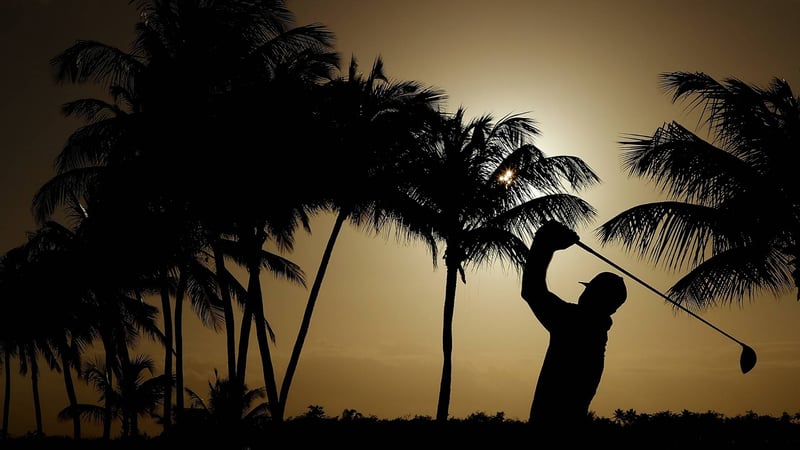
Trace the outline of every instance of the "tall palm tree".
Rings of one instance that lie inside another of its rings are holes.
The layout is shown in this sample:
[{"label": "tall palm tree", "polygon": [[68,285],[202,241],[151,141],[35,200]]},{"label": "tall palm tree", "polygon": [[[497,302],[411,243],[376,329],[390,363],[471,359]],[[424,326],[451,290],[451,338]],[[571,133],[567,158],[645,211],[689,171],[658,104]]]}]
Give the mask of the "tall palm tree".
[{"label": "tall palm tree", "polygon": [[[49,221],[34,232],[29,234],[28,249],[30,262],[34,267],[28,293],[33,306],[32,316],[36,318],[35,309],[44,308],[48,310],[48,320],[35,319],[48,339],[50,348],[59,359],[60,367],[56,367],[62,374],[70,406],[78,403],[72,375],[73,370],[80,374],[82,356],[92,341],[98,337],[96,323],[91,320],[93,316],[90,305],[87,301],[85,286],[74,282],[77,278],[75,259],[76,253],[80,251],[78,239],[74,231],[54,221]],[[76,417],[73,421],[73,438],[77,440],[81,437],[81,422]]]},{"label": "tall palm tree", "polygon": [[[0,435],[8,436],[12,389],[11,388],[12,378],[11,361],[18,353],[19,338],[16,327],[19,323],[13,314],[1,314],[0,319],[0,348],[3,354],[4,382],[3,420]],[[21,292],[21,267],[25,264],[26,256],[25,246],[21,245],[9,250],[0,257],[0,303],[4,310],[13,310],[10,306],[12,302],[19,298],[19,292]]]},{"label": "tall palm tree", "polygon": [[[254,323],[268,403],[273,410],[279,406],[278,388],[270,352],[271,332],[264,314],[260,275],[263,268],[277,269],[265,266],[264,245],[271,241],[281,252],[292,251],[295,231],[301,227],[310,233],[309,212],[319,207],[313,196],[314,184],[294,186],[294,172],[289,168],[300,167],[308,161],[308,152],[315,149],[308,143],[298,142],[286,130],[313,122],[313,110],[310,103],[311,93],[318,84],[329,78],[338,61],[331,49],[332,40],[318,29],[311,40],[308,36],[301,42],[305,47],[285,47],[280,40],[297,34],[292,30],[263,46],[270,56],[268,64],[256,67],[238,92],[234,90],[226,99],[233,112],[225,115],[227,121],[223,124],[225,144],[230,150],[227,161],[210,163],[220,184],[198,204],[211,205],[212,217],[230,217],[233,226],[228,229],[235,238],[248,278],[246,303],[241,325],[236,379],[243,383],[250,322]],[[285,276],[293,265],[284,264],[274,275]],[[265,156],[271,163],[266,168],[261,162]],[[290,279],[299,280],[297,271]],[[278,55],[273,52],[283,46]],[[283,417],[275,416],[275,420],[281,421]]]},{"label": "tall palm tree", "polygon": [[176,414],[176,421],[180,421],[180,416],[184,408],[184,403],[183,324],[183,311],[184,299],[188,298],[191,307],[206,326],[218,331],[222,325],[222,307],[216,275],[211,268],[204,264],[201,258],[194,257],[188,259],[180,268],[179,278],[175,295],[175,346]]},{"label": "tall palm tree", "polygon": [[[65,289],[61,274],[70,270],[64,269],[66,260],[58,242],[53,237],[57,234],[48,230],[59,230],[52,225],[28,234],[28,241],[7,254],[3,266],[3,299],[14,303],[14,313],[3,327],[5,331],[4,348],[8,349],[8,354],[15,353],[19,361],[21,374],[31,376],[36,433],[43,434],[43,423],[39,385],[40,369],[39,358],[43,359],[51,369],[63,372],[69,400],[76,401],[69,367],[74,364],[80,347],[88,341],[84,340],[88,335],[76,328],[77,297],[71,295],[70,289]],[[80,429],[76,426],[75,435],[80,436]],[[59,363],[67,364],[63,370]],[[71,336],[76,338],[70,344]]]},{"label": "tall palm tree", "polygon": [[[141,256],[136,254],[134,249],[139,236],[121,227],[111,227],[101,208],[94,208],[90,202],[86,220],[81,225],[79,232],[83,253],[78,261],[83,279],[77,278],[90,291],[87,300],[91,317],[95,324],[102,348],[108,381],[105,386],[110,389],[113,385],[113,378],[121,373],[120,366],[128,366],[131,361],[130,350],[136,348],[142,335],[171,349],[169,343],[156,323],[159,309],[144,301],[145,297],[158,292],[158,268],[143,264]],[[109,440],[113,415],[112,392],[104,397],[106,401],[103,437]],[[145,252],[150,247],[140,246],[137,250]],[[131,256],[126,260],[125,255]]]},{"label": "tall palm tree", "polygon": [[398,145],[410,139],[413,135],[415,120],[419,121],[425,110],[431,111],[444,97],[443,92],[424,86],[417,82],[389,80],[384,73],[382,58],[376,58],[369,74],[365,77],[359,72],[356,58],[352,57],[347,75],[336,78],[318,90],[319,97],[317,106],[325,131],[321,137],[320,147],[333,149],[329,156],[336,160],[330,161],[324,157],[317,162],[321,172],[318,179],[332,173],[336,177],[322,184],[326,192],[319,194],[330,201],[330,206],[337,214],[311,288],[302,320],[281,387],[278,407],[272,410],[272,418],[283,418],[292,381],[309,328],[313,312],[337,238],[345,222],[349,221],[353,226],[380,229],[386,216],[378,205],[384,194],[396,190],[391,162],[399,159]]},{"label": "tall palm tree", "polygon": [[[288,212],[279,208],[277,214],[287,221],[276,227],[276,223],[264,218],[249,222],[249,226],[237,233],[248,278],[246,301],[242,322],[240,342],[240,350],[238,355],[237,380],[245,385],[245,376],[244,363],[247,357],[247,342],[249,338],[249,325],[251,321],[255,324],[255,330],[268,402],[272,411],[279,402],[277,383],[269,345],[274,339],[274,335],[270,329],[264,313],[262,289],[260,277],[265,262],[263,246],[270,236],[282,236],[285,240],[278,239],[278,244],[290,250],[293,244],[293,230],[297,228],[296,221],[308,222],[300,207],[291,205]],[[281,275],[293,277],[295,273],[277,272]],[[292,265],[283,265],[291,269]],[[300,282],[304,284],[304,280],[300,277]]]},{"label": "tall palm tree", "polygon": [[51,355],[41,345],[39,338],[33,337],[25,340],[19,348],[20,374],[24,376],[30,374],[31,380],[32,394],[36,432],[40,436],[44,435],[41,401],[39,386],[40,372],[38,360],[40,356],[48,358],[48,361],[52,361]]},{"label": "tall palm tree", "polygon": [[443,364],[436,417],[436,421],[447,421],[449,413],[452,371],[452,328],[458,276],[466,283],[465,268],[470,265],[478,266],[490,264],[496,260],[507,263],[519,270],[524,263],[527,247],[521,236],[531,237],[536,227],[548,219],[556,219],[574,226],[592,220],[596,213],[593,207],[573,193],[589,187],[598,182],[599,178],[581,159],[573,156],[548,156],[531,142],[540,133],[534,121],[521,115],[508,115],[496,121],[490,114],[467,120],[464,108],[459,108],[453,115],[442,113],[434,115],[428,128],[401,171],[407,172],[406,197],[396,210],[403,212],[398,221],[409,237],[421,237],[427,244],[433,258],[433,265],[437,265],[438,245],[443,244],[446,273],[442,338]]},{"label": "tall palm tree", "polygon": [[11,365],[12,351],[7,338],[4,336],[0,336],[0,353],[2,351],[4,375],[3,380],[4,378],[3,414],[2,426],[0,429],[0,438],[4,438],[8,436],[11,389]]},{"label": "tall palm tree", "polygon": [[[214,134],[209,140],[212,151],[205,153],[210,158],[195,158],[192,167],[204,182],[191,198],[194,209],[214,238],[211,242],[220,283],[233,281],[224,267],[225,258],[232,255],[248,272],[247,296],[237,295],[246,302],[240,330],[239,365],[235,364],[233,313],[228,294],[235,290],[222,285],[227,337],[229,379],[244,381],[250,326],[254,319],[268,397],[274,406],[278,401],[269,348],[271,331],[264,316],[259,275],[262,268],[290,281],[304,284],[303,275],[299,267],[278,255],[263,251],[264,242],[273,241],[283,251],[291,250],[294,230],[301,223],[308,230],[305,206],[298,200],[289,208],[287,199],[274,199],[289,194],[284,190],[291,173],[270,171],[269,167],[286,168],[302,161],[284,153],[298,145],[285,131],[307,121],[311,112],[305,99],[310,88],[327,79],[338,63],[338,56],[332,49],[333,35],[321,24],[295,26],[293,15],[282,1],[260,2],[240,2],[241,14],[227,21],[231,30],[244,33],[234,39],[224,36],[221,42],[239,44],[234,48],[222,46],[227,59],[222,61],[221,67],[229,68],[225,78],[216,81],[212,115]],[[273,211],[282,211],[286,216],[278,218]],[[271,181],[264,182],[265,168]],[[263,160],[271,161],[266,169]],[[294,198],[306,198],[301,193]]]},{"label": "tall palm tree", "polygon": [[[10,355],[14,354],[19,364],[19,373],[24,376],[30,374],[36,431],[40,435],[44,434],[39,384],[40,373],[38,359],[44,357],[53,368],[55,360],[48,344],[45,326],[37,322],[38,319],[46,320],[37,310],[41,311],[41,305],[34,306],[26,291],[32,287],[32,265],[29,260],[29,249],[27,245],[22,245],[11,250],[5,257],[3,263],[3,301],[13,306],[14,313],[3,324],[3,347],[6,353],[6,384],[6,403],[10,401]],[[5,410],[6,418],[10,412],[8,403]]]},{"label": "tall palm tree", "polygon": [[[154,290],[152,278],[138,259],[134,250],[145,250],[143,246],[125,247],[122,242],[137,241],[136,234],[119,227],[111,228],[105,215],[109,214],[93,191],[87,191],[85,204],[80,203],[76,196],[70,196],[66,211],[74,221],[73,230],[52,221],[46,221],[30,242],[37,244],[31,253],[37,265],[35,285],[46,287],[33,290],[37,295],[48,302],[49,308],[59,320],[47,326],[56,333],[53,347],[65,361],[78,366],[78,357],[83,348],[97,337],[101,342],[110,376],[119,360],[124,364],[129,361],[128,350],[136,345],[141,333],[156,341],[164,342],[163,336],[155,325],[156,309],[142,301],[140,295]],[[107,405],[103,437],[110,438],[111,406]],[[74,395],[69,395],[71,403],[75,403]]]},{"label": "tall palm tree", "polygon": [[625,249],[671,269],[690,269],[667,292],[676,301],[703,308],[718,303],[742,302],[748,296],[754,298],[763,292],[777,296],[797,286],[800,278],[800,189],[795,181],[794,153],[800,146],[800,102],[785,80],[776,78],[766,87],[757,87],[732,77],[718,81],[703,72],[671,72],[660,75],[662,86],[675,102],[686,100],[693,107],[701,107],[700,117],[711,137],[709,141],[674,121],[663,124],[651,135],[633,135],[623,143],[622,165],[630,175],[650,180],[667,196],[668,200],[638,205],[621,212],[598,228],[597,233],[603,243],[621,242]]},{"label": "tall palm tree", "polygon": [[[53,59],[58,79],[75,82],[93,81],[108,87],[126,101],[137,114],[125,123],[123,138],[92,149],[94,153],[79,155],[89,160],[101,160],[101,165],[122,164],[128,170],[140,168],[140,176],[149,178],[150,198],[156,208],[165,207],[157,201],[167,198],[175,201],[175,211],[188,211],[220,235],[235,229],[244,232],[243,242],[251,242],[250,274],[256,282],[260,265],[259,246],[265,241],[257,235],[264,226],[264,217],[254,217],[252,212],[265,203],[263,198],[275,192],[261,187],[263,175],[262,160],[284,151],[288,142],[261,143],[273,141],[294,123],[295,115],[288,113],[301,104],[293,95],[326,76],[338,61],[332,49],[332,34],[319,24],[293,27],[293,17],[283,1],[254,2],[243,0],[227,0],[218,2],[142,0],[135,2],[142,19],[137,25],[137,36],[131,54],[95,41],[80,41]],[[247,297],[255,317],[263,361],[269,359],[266,332],[258,288],[253,283]],[[225,307],[228,336],[232,334],[232,308]],[[86,178],[79,173],[68,181],[80,185]],[[273,378],[267,373],[271,362],[264,365],[266,379]],[[234,339],[228,338],[230,356]],[[229,371],[234,367],[229,356]],[[115,150],[111,155],[101,150]],[[224,267],[219,259],[216,267]]]}]

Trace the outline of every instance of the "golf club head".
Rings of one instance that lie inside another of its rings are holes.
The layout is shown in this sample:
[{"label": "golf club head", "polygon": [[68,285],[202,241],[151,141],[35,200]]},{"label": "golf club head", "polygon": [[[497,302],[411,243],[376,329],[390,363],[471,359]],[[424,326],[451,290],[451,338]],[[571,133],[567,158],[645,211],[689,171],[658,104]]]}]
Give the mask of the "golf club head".
[{"label": "golf club head", "polygon": [[748,373],[755,365],[757,361],[757,356],[754,350],[750,347],[746,345],[742,344],[742,352],[740,358],[740,367],[743,374]]}]

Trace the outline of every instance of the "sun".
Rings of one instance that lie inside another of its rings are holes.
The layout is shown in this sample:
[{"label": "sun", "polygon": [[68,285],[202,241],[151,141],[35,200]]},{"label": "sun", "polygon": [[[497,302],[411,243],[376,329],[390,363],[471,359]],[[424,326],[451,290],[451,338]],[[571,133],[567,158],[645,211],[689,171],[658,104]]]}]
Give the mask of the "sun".
[{"label": "sun", "polygon": [[498,179],[502,184],[509,185],[513,180],[515,175],[513,170],[511,169],[507,169],[506,171],[501,174],[498,178]]}]

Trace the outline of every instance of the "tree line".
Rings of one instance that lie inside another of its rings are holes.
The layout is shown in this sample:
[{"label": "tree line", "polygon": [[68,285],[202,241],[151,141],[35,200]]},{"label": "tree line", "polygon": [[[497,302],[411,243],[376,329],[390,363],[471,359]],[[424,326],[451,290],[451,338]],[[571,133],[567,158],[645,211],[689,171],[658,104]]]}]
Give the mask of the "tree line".
[{"label": "tree line", "polygon": [[[139,16],[131,49],[121,49],[90,39],[75,42],[50,60],[56,82],[99,85],[108,98],[81,98],[62,105],[63,114],[85,122],[70,134],[57,158],[55,174],[35,193],[31,208],[38,227],[0,259],[0,302],[13,313],[0,316],[0,348],[5,382],[2,435],[8,434],[12,361],[32,380],[37,432],[43,433],[38,381],[41,364],[62,374],[69,403],[58,416],[73,423],[73,438],[80,439],[82,420],[102,422],[104,439],[110,439],[112,423],[120,421],[123,436],[138,436],[141,417],[156,416],[167,434],[198,411],[216,410],[183,384],[183,318],[187,305],[204,324],[221,331],[226,343],[225,373],[209,389],[221,416],[242,420],[258,397],[267,399],[256,409],[273,423],[281,423],[317,299],[341,229],[350,225],[370,234],[393,232],[399,241],[420,243],[427,249],[434,267],[442,260],[446,270],[442,339],[443,361],[435,421],[449,420],[453,315],[458,283],[466,283],[465,270],[502,262],[521,269],[533,231],[552,218],[573,227],[591,225],[598,211],[579,195],[601,181],[597,174],[578,156],[550,155],[534,143],[541,131],[534,119],[521,115],[467,117],[465,109],[445,110],[446,91],[417,82],[390,78],[379,56],[365,73],[354,56],[344,65],[334,46],[334,34],[323,24],[297,25],[284,1],[133,0]],[[800,197],[793,175],[792,153],[798,148],[800,111],[787,81],[775,78],[765,89],[731,77],[718,81],[703,73],[662,73],[663,88],[676,100],[703,106],[704,123],[715,136],[710,141],[672,120],[648,135],[633,134],[621,142],[623,169],[633,176],[651,179],[670,199],[629,208],[595,229],[603,244],[615,242],[666,267],[687,271],[668,292],[678,301],[699,308],[767,293],[777,295],[797,286],[800,225]],[[263,309],[262,272],[308,288],[307,304],[282,383],[278,385],[270,349],[273,333]],[[297,232],[311,232],[311,217],[332,213],[335,219],[313,281],[290,258]],[[264,386],[250,390],[245,375],[251,333],[255,336]],[[142,336],[163,344],[163,373],[155,374],[155,359],[135,352]],[[74,386],[77,377],[97,388],[101,404],[79,403]],[[101,358],[87,362],[86,350],[97,343]],[[234,277],[233,268],[243,268],[246,280]]]}]

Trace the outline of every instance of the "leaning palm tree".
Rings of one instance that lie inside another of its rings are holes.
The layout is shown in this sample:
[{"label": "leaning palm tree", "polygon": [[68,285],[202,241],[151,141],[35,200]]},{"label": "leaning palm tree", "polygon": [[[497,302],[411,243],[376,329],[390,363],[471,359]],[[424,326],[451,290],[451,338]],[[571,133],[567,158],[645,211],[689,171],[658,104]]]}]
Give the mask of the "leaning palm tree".
[{"label": "leaning palm tree", "polygon": [[446,268],[446,281],[442,338],[443,364],[436,417],[436,421],[447,421],[449,413],[452,371],[452,327],[458,276],[466,283],[465,269],[468,265],[487,265],[498,259],[520,270],[524,263],[527,247],[520,235],[531,237],[534,229],[548,219],[557,219],[573,226],[590,222],[596,213],[593,207],[573,193],[599,183],[599,178],[581,159],[573,156],[548,156],[531,142],[540,133],[534,121],[521,115],[508,115],[496,121],[490,114],[469,120],[465,118],[465,110],[460,107],[454,115],[440,113],[433,116],[429,127],[407,159],[408,165],[399,169],[406,172],[405,197],[395,210],[403,213],[397,220],[408,236],[421,237],[427,243],[436,268],[439,243],[445,246],[443,258]]},{"label": "leaning palm tree", "polygon": [[[216,186],[208,199],[220,199],[220,193],[225,193],[224,202],[196,202],[212,204],[213,217],[229,217],[232,225],[228,230],[235,238],[248,278],[244,312],[242,318],[236,379],[243,383],[245,375],[243,368],[247,355],[247,334],[251,321],[254,325],[268,402],[271,409],[279,406],[278,388],[270,352],[270,332],[264,312],[260,275],[263,268],[271,269],[275,275],[286,276],[290,273],[265,266],[264,247],[270,241],[282,252],[292,251],[295,230],[302,228],[310,233],[309,215],[317,206],[308,191],[315,185],[295,186],[293,168],[307,162],[312,146],[305,142],[298,143],[286,130],[313,121],[313,112],[309,102],[310,92],[329,75],[337,60],[331,58],[330,42],[324,34],[318,33],[313,38],[307,37],[305,49],[280,44],[280,39],[266,43],[264,49],[270,49],[268,63],[255,69],[243,91],[233,93],[228,99],[234,109],[223,126],[228,134],[220,134],[229,150],[227,163],[235,163],[227,169],[216,162],[208,164],[225,184]],[[265,157],[271,162],[266,178],[261,160]],[[253,109],[253,105],[269,105],[269,108]],[[271,53],[280,49],[279,56]],[[292,266],[283,264],[285,270]],[[293,276],[292,280],[303,281]],[[274,420],[283,420],[279,415]]]},{"label": "leaning palm tree", "polygon": [[776,78],[764,89],[733,78],[718,81],[703,73],[672,72],[661,74],[662,86],[675,102],[687,99],[692,107],[701,107],[700,118],[711,138],[707,140],[674,121],[662,125],[651,135],[633,135],[621,143],[623,166],[630,175],[650,180],[667,196],[668,200],[638,205],[623,211],[600,226],[597,231],[602,243],[621,242],[625,249],[671,269],[690,269],[667,292],[676,302],[702,308],[719,303],[742,302],[747,296],[754,298],[764,292],[777,296],[797,286],[800,279],[800,191],[796,182],[794,155],[800,141],[800,99],[795,97],[786,81]]},{"label": "leaning palm tree", "polygon": [[357,227],[379,230],[386,217],[378,205],[382,195],[396,188],[390,161],[399,157],[396,152],[399,142],[410,139],[414,130],[413,122],[420,119],[425,111],[430,111],[444,99],[443,92],[412,81],[392,81],[384,74],[382,58],[377,58],[366,78],[358,70],[357,60],[353,56],[347,75],[335,79],[318,89],[316,109],[322,121],[323,131],[320,146],[337,150],[329,153],[335,161],[317,161],[321,178],[332,173],[336,178],[323,183],[324,192],[319,195],[337,215],[310,291],[302,320],[281,387],[278,408],[273,408],[272,416],[280,420],[284,415],[290,389],[314,310],[334,247],[343,225],[348,222]]}]

